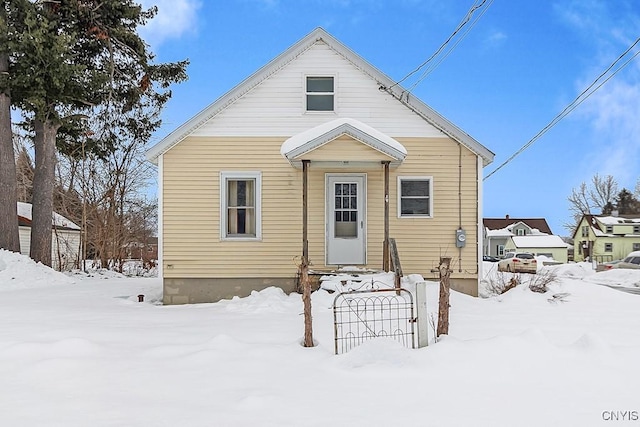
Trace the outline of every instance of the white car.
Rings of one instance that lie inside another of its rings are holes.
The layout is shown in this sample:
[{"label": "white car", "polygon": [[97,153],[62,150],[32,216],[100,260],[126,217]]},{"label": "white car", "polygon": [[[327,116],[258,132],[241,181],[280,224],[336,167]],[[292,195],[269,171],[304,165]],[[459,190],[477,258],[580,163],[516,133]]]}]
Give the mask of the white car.
[{"label": "white car", "polygon": [[504,256],[498,263],[498,271],[507,272],[522,272],[535,274],[537,271],[537,261],[533,254],[524,252],[507,252]]}]

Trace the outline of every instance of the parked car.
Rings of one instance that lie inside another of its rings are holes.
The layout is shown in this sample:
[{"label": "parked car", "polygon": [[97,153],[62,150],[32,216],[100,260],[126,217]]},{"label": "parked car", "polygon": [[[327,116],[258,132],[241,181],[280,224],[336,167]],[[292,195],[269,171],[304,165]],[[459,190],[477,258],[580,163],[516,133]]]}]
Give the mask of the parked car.
[{"label": "parked car", "polygon": [[500,260],[499,258],[487,255],[484,255],[483,257],[483,261],[488,262],[498,262]]},{"label": "parked car", "polygon": [[532,253],[521,252],[510,252],[505,254],[503,259],[498,262],[498,271],[514,272],[537,273],[537,261]]},{"label": "parked car", "polygon": [[640,269],[640,251],[635,251],[628,254],[623,260],[609,262],[601,264],[603,267],[598,266],[597,271],[605,271],[611,269],[623,268],[624,269]]}]

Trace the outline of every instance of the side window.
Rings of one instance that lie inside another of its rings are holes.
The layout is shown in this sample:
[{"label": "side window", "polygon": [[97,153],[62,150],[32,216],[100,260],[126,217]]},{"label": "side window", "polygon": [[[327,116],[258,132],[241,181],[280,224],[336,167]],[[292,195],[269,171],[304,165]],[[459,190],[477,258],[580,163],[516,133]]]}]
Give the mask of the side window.
[{"label": "side window", "polygon": [[606,225],[606,230],[605,232],[609,234],[613,233],[613,225]]},{"label": "side window", "polygon": [[221,235],[223,239],[250,239],[255,240],[261,238],[261,172],[221,172],[220,188],[221,202]]},{"label": "side window", "polygon": [[306,79],[306,111],[320,111],[318,112],[334,111],[335,107],[335,94],[334,77],[320,77],[308,76]]},{"label": "side window", "polygon": [[611,243],[605,243],[604,246],[604,251],[607,252],[612,252],[613,250],[613,244]]},{"label": "side window", "polygon": [[398,218],[409,217],[432,217],[433,202],[432,193],[432,186],[433,182],[432,177],[406,177],[398,176]]},{"label": "side window", "polygon": [[633,243],[632,247],[632,251],[640,251],[640,243]]},{"label": "side window", "polygon": [[582,237],[588,237],[589,235],[589,226],[582,226]]},{"label": "side window", "polygon": [[640,234],[640,226],[638,225],[634,225],[633,228],[633,234]]},{"label": "side window", "polygon": [[504,245],[498,245],[497,248],[497,255],[500,257],[504,256]]}]

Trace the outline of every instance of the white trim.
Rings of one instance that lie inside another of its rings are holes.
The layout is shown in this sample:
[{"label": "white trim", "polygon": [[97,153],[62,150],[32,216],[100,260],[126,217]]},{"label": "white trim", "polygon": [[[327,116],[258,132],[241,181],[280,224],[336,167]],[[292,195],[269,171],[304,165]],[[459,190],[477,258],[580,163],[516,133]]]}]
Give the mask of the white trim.
[{"label": "white trim", "polygon": [[301,167],[300,157],[330,142],[343,135],[347,135],[369,147],[392,158],[392,165],[397,166],[404,160],[407,154],[407,150],[401,143],[376,129],[357,120],[349,118],[340,118],[322,124],[288,138],[281,146],[280,153],[295,167]]},{"label": "white trim", "polygon": [[[477,269],[478,273],[476,286],[478,295],[479,295],[481,278],[484,277],[484,269],[483,256],[485,252],[485,232],[483,218],[483,178],[482,180],[483,161],[480,156],[477,156],[477,169],[476,173],[477,189],[477,197],[476,201],[477,205],[477,241],[478,241],[476,250],[477,252]],[[488,246],[487,255],[491,255],[491,250]],[[490,239],[486,238],[489,242],[486,244],[489,245]]]},{"label": "white trim", "polygon": [[364,264],[360,265],[367,265],[368,261],[367,240],[368,242],[368,198],[367,187],[368,177],[367,173],[334,173],[325,173],[325,207],[324,211],[325,232],[324,244],[325,248],[324,253],[324,261],[325,265],[341,265],[339,264],[329,264],[329,248],[328,246],[330,229],[328,216],[330,210],[329,205],[334,202],[328,198],[331,193],[331,190],[329,184],[330,178],[334,177],[357,178],[362,178],[363,182],[362,185],[363,187],[361,192],[363,197],[362,201],[363,240],[363,252]]},{"label": "white trim", "polygon": [[[402,219],[407,218],[433,218],[433,176],[403,176],[399,175],[397,178],[397,217]],[[402,215],[401,208],[401,202],[402,198],[401,189],[401,183],[403,180],[410,181],[408,180],[419,181],[429,181],[429,215]]]},{"label": "white trim", "polygon": [[163,237],[164,219],[163,210],[164,206],[163,187],[163,178],[164,176],[163,171],[164,155],[160,155],[158,158],[158,179],[157,183],[158,205],[158,233],[157,260],[158,278],[164,279],[163,275],[164,271],[163,264],[164,260],[163,253]]},{"label": "white trim", "polygon": [[[258,241],[262,240],[261,227],[261,200],[262,196],[261,187],[262,173],[259,171],[220,171],[220,179],[219,183],[220,189],[220,240],[225,241]],[[234,179],[255,179],[256,186],[255,191],[255,225],[256,229],[255,236],[247,237],[236,237],[238,236],[229,237],[226,235],[227,215],[226,196],[227,180],[231,178]]]}]

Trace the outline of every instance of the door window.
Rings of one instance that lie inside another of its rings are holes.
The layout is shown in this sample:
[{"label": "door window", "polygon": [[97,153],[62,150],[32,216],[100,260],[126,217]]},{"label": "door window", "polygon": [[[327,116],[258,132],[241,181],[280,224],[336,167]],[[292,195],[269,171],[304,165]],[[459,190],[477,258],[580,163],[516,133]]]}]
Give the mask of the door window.
[{"label": "door window", "polygon": [[335,218],[334,237],[341,238],[356,238],[358,235],[358,222],[357,183],[334,183],[334,212]]}]

